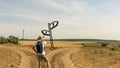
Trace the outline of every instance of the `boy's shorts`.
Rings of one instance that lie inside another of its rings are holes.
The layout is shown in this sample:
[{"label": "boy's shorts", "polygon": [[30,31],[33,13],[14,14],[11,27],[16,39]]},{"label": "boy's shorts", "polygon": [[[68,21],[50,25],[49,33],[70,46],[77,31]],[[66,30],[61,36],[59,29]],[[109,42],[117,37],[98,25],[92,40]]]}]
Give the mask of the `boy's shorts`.
[{"label": "boy's shorts", "polygon": [[47,61],[46,57],[42,54],[38,54],[40,53],[36,54],[38,55],[38,60],[41,64],[42,61]]}]

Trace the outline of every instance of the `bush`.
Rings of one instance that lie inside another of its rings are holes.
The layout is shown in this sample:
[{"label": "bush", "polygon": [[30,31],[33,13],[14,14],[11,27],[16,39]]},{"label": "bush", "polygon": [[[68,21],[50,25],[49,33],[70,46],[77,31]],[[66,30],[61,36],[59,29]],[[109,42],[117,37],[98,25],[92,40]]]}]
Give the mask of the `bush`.
[{"label": "bush", "polygon": [[7,43],[7,39],[5,37],[1,36],[0,37],[0,44],[4,44]]},{"label": "bush", "polygon": [[107,43],[101,43],[103,44],[100,46],[105,47],[109,44]]},{"label": "bush", "polygon": [[110,49],[113,51],[120,50],[120,47],[119,46],[115,46]]},{"label": "bush", "polygon": [[8,44],[6,43],[14,44],[18,44],[19,42],[19,38],[14,36],[10,36],[7,38],[6,38],[2,36],[0,36],[0,44]]},{"label": "bush", "polygon": [[9,43],[14,44],[18,44],[19,40],[19,38],[14,36],[9,36],[8,41]]}]

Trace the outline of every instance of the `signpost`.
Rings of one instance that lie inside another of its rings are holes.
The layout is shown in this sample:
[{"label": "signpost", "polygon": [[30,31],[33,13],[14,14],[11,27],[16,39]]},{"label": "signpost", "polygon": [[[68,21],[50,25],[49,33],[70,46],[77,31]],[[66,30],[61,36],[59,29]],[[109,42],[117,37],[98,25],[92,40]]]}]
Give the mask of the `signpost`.
[{"label": "signpost", "polygon": [[53,41],[52,30],[53,29],[58,26],[58,23],[60,22],[56,21],[51,22],[53,23],[48,23],[48,30],[43,30],[41,31],[43,35],[49,36],[50,38],[51,49],[54,49],[54,45]]}]

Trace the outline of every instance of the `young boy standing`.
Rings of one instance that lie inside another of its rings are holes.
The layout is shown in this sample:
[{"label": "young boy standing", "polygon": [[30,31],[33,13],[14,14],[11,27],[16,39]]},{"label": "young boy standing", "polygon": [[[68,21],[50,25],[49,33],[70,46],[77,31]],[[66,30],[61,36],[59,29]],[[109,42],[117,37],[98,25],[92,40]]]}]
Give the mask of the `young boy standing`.
[{"label": "young boy standing", "polygon": [[39,68],[41,68],[41,66],[42,60],[47,62],[47,64],[48,68],[49,68],[48,61],[45,56],[45,46],[47,43],[48,42],[44,41],[44,36],[39,36],[37,39],[37,41],[35,45],[33,46],[33,50],[37,53],[39,65]]}]

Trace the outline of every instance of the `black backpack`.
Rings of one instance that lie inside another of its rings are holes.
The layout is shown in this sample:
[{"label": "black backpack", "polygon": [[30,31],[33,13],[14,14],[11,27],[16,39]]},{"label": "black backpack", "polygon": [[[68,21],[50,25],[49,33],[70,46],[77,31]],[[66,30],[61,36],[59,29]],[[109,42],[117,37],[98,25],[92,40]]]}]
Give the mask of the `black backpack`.
[{"label": "black backpack", "polygon": [[37,42],[36,46],[37,52],[37,53],[41,53],[41,55],[43,51],[43,47],[42,42]]}]

